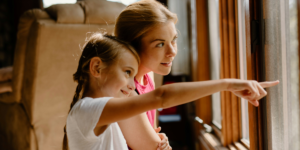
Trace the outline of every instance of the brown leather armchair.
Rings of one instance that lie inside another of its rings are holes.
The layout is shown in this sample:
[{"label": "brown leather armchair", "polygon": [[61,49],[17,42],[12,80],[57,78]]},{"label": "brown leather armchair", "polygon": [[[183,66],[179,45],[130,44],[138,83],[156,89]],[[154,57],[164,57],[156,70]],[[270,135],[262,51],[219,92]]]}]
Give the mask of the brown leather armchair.
[{"label": "brown leather armchair", "polygon": [[104,1],[106,0],[88,0],[73,4],[64,4],[54,5],[44,10],[38,9],[30,10],[24,13],[20,19],[17,38],[12,75],[11,85],[12,92],[0,93],[0,150],[33,150],[37,149],[44,150],[58,150],[62,148],[63,132],[63,128],[65,124],[67,115],[77,84],[73,82],[72,75],[77,69],[78,61],[85,38],[94,32],[101,31],[112,33],[115,20],[118,15],[125,7],[123,4]]}]

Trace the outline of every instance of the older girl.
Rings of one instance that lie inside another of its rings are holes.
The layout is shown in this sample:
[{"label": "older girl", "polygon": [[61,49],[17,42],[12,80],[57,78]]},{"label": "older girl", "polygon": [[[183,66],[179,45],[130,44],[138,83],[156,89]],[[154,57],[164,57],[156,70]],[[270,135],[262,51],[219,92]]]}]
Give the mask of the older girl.
[{"label": "older girl", "polygon": [[[177,16],[160,3],[154,0],[144,0],[137,2],[130,5],[122,11],[116,21],[115,31],[115,35],[122,40],[129,42],[137,51],[141,60],[137,74],[135,78],[135,84],[138,94],[143,94],[154,90],[154,83],[150,76],[152,76],[154,71],[156,74],[166,75],[170,73],[172,62],[177,53],[177,46],[176,42],[177,36],[175,25],[177,21]],[[150,145],[156,144],[159,139],[153,128],[156,129],[155,116],[156,110],[151,110],[147,112],[123,121],[119,122],[120,127],[124,135],[128,145],[133,149],[141,149]],[[159,149],[164,149],[169,146],[164,135],[160,135],[164,140]]]},{"label": "older girl", "polygon": [[[134,77],[138,74],[139,59],[138,55],[131,46],[111,36],[99,34],[93,34],[85,46],[79,61],[78,69],[73,76],[78,85],[76,90],[67,120],[66,129],[67,136],[65,135],[63,148],[65,149],[78,150],[86,149],[87,150],[123,150],[128,149],[123,135],[117,122],[156,108],[165,108],[189,102],[202,97],[221,91],[231,91],[238,96],[248,100],[258,107],[258,100],[265,96],[266,92],[263,88],[276,85],[279,81],[273,82],[267,82],[259,83],[255,81],[246,81],[234,79],[227,79],[201,82],[181,83],[163,86],[151,92],[142,95],[129,97],[135,88]],[[158,145],[150,145],[150,149],[156,149]]]}]

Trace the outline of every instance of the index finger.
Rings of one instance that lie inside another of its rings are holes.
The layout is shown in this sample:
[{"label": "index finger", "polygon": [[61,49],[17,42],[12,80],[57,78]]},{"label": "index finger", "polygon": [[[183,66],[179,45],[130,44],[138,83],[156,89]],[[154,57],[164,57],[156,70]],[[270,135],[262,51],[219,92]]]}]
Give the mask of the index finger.
[{"label": "index finger", "polygon": [[260,87],[266,88],[274,86],[278,84],[279,82],[279,80],[275,81],[271,81],[263,82],[258,83],[262,86]]}]

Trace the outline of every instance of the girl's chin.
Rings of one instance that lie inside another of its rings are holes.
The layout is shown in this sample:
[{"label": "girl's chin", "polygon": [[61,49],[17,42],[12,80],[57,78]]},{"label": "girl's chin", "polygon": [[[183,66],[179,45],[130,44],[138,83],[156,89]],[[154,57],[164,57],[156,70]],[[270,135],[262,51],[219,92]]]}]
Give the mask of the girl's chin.
[{"label": "girl's chin", "polygon": [[157,71],[153,71],[156,73],[164,76],[170,74],[171,68],[167,69],[161,69]]}]

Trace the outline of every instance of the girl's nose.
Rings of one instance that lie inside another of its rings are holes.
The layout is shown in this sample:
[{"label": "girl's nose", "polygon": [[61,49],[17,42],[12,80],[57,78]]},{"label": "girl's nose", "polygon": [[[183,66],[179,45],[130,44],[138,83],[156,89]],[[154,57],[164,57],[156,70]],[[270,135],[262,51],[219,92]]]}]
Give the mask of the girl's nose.
[{"label": "girl's nose", "polygon": [[176,45],[173,45],[171,43],[168,49],[167,55],[165,56],[170,57],[175,57],[177,53],[177,49]]},{"label": "girl's nose", "polygon": [[128,89],[131,90],[135,90],[135,86],[134,82],[130,82],[127,86]]}]

